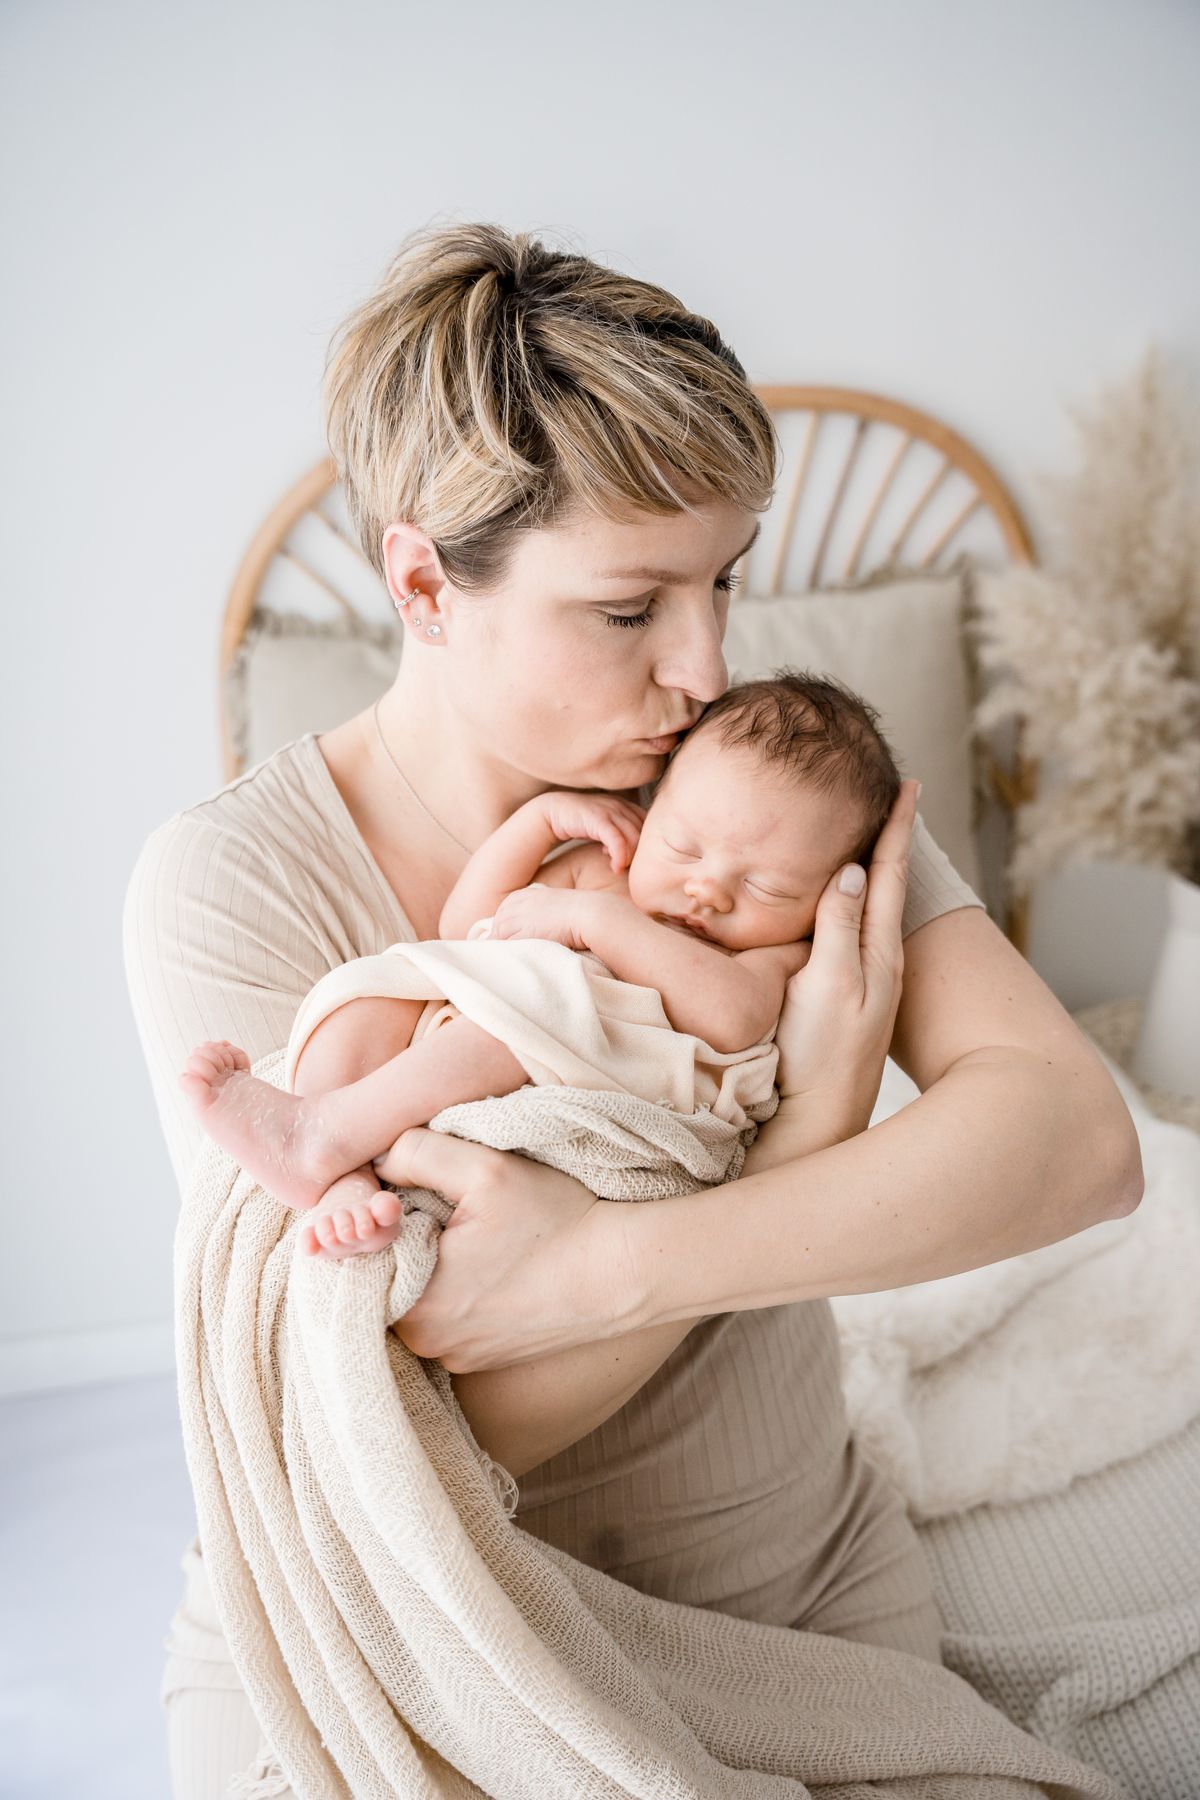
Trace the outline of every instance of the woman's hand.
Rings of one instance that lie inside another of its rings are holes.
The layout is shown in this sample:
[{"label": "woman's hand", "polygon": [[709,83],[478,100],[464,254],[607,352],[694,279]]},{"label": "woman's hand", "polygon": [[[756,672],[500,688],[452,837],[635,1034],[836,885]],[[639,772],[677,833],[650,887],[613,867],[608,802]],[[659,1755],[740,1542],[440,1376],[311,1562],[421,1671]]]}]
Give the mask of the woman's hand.
[{"label": "woman's hand", "polygon": [[438,1359],[451,1374],[503,1367],[575,1345],[622,1334],[642,1323],[633,1317],[622,1216],[629,1208],[600,1200],[572,1178],[514,1153],[500,1152],[421,1127],[404,1132],[388,1155],[387,1179],[401,1185],[428,1187],[444,1194],[456,1207],[440,1238],[437,1267],[423,1295],[393,1328],[415,1355]]},{"label": "woman's hand", "polygon": [[838,1141],[866,1129],[878,1092],[899,1003],[903,965],[901,924],[907,884],[908,856],[920,783],[907,779],[877,843],[863,892],[856,895],[838,888],[845,869],[832,878],[818,904],[810,960],[788,983],[776,1038],[780,1056],[777,1079],[782,1099],[796,1098],[817,1109]]}]

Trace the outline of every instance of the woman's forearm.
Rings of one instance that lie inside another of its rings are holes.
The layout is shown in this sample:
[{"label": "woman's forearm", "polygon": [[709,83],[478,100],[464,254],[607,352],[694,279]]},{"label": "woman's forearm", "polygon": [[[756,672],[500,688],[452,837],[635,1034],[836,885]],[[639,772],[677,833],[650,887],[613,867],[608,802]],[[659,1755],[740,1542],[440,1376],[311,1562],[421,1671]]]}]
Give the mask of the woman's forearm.
[{"label": "woman's forearm", "polygon": [[[1083,1094],[1078,1066],[1055,1067],[1027,1051],[1003,1047],[967,1053],[912,1104],[868,1131],[785,1164],[770,1167],[771,1140],[756,1165],[735,1184],[630,1210],[619,1222],[626,1243],[625,1266],[639,1271],[640,1290],[632,1302],[633,1316],[649,1324],[830,1295],[883,1290],[952,1274],[1044,1246],[1137,1203],[1139,1175],[1126,1132],[1116,1129],[1102,1082]],[[786,1142],[786,1117],[774,1145]]]},{"label": "woman's forearm", "polygon": [[[598,1427],[641,1388],[700,1319],[694,1313],[614,1338],[608,1338],[508,1368],[453,1375],[456,1396],[479,1443],[516,1478]],[[774,1116],[760,1130],[746,1157],[745,1173],[774,1167],[839,1139],[839,1124],[810,1104],[784,1098]],[[861,1128],[847,1123],[846,1131]]]},{"label": "woman's forearm", "polygon": [[816,1104],[809,1097],[781,1097],[777,1111],[759,1130],[747,1153],[742,1172],[742,1178],[767,1172],[841,1142],[865,1129],[868,1121],[867,1117],[855,1118],[845,1109],[837,1117],[830,1106]]},{"label": "woman's forearm", "polygon": [[[699,1320],[695,1311],[689,1316],[655,1324],[618,1338],[611,1337],[507,1368],[454,1375],[454,1390],[478,1441],[516,1477],[597,1428],[641,1388]],[[811,1153],[865,1124],[829,1118],[827,1109],[785,1098],[775,1114],[760,1130],[746,1157],[745,1172],[760,1171]]]},{"label": "woman's forearm", "polygon": [[[479,1443],[516,1478],[598,1427],[639,1391],[703,1315],[691,1314],[617,1337],[610,1337],[506,1368],[453,1375],[455,1394]],[[825,1110],[786,1097],[775,1114],[760,1130],[746,1157],[745,1173],[770,1168],[839,1140],[839,1136],[862,1126],[833,1120]]]},{"label": "woman's forearm", "polygon": [[504,1368],[454,1374],[451,1378],[455,1394],[478,1442],[516,1478],[599,1427],[643,1386],[698,1321],[693,1317],[644,1328],[622,1337],[593,1342]]}]

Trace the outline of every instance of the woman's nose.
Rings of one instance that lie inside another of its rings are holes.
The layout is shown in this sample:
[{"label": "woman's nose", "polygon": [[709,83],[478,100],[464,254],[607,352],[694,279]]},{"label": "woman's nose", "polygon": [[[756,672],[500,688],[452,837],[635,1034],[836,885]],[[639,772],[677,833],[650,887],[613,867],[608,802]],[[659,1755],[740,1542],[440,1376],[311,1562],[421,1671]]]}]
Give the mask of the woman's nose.
[{"label": "woman's nose", "polygon": [[680,690],[702,704],[706,704],[723,693],[728,685],[728,671],[722,649],[723,619],[711,605],[699,607],[686,621],[679,620],[678,634],[665,653],[660,656],[654,677],[660,687]]}]

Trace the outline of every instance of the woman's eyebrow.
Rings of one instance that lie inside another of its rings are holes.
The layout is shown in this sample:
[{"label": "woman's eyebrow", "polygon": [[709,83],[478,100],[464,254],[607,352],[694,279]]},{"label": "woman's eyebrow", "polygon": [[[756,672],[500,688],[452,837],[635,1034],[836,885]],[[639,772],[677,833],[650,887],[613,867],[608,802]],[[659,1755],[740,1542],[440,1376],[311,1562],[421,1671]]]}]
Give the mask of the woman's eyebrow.
[{"label": "woman's eyebrow", "polygon": [[[590,578],[600,580],[634,580],[643,579],[663,584],[682,583],[688,578],[677,572],[642,566],[614,571],[593,572]],[[746,554],[757,540],[762,528],[760,520],[748,542],[729,561],[729,567]]]}]

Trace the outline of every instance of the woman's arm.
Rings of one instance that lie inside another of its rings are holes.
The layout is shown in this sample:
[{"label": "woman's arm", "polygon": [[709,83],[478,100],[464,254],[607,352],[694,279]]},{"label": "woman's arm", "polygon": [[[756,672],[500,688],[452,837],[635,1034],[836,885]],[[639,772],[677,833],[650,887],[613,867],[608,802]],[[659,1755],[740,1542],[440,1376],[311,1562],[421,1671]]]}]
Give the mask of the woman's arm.
[{"label": "woman's arm", "polygon": [[891,1054],[923,1091],[917,1100],[868,1132],[724,1188],[635,1210],[621,1221],[631,1241],[622,1266],[647,1273],[630,1311],[641,1322],[803,1299],[892,1288],[956,1273],[1051,1243],[1135,1208],[1143,1192],[1139,1146],[1129,1113],[1098,1056],[1046,986],[979,908],[962,908],[931,921],[905,941],[904,980]]}]

